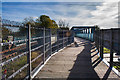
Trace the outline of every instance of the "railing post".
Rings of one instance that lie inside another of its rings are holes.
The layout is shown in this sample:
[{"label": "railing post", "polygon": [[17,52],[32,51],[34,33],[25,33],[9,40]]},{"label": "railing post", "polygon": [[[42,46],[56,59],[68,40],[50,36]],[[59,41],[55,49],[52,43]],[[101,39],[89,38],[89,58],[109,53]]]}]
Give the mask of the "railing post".
[{"label": "railing post", "polygon": [[96,35],[95,32],[95,28],[91,28],[91,33],[90,37],[91,35],[91,39],[93,42],[95,37],[93,36]]},{"label": "railing post", "polygon": [[90,31],[89,33],[89,27],[88,29],[88,40],[91,40],[89,39],[89,35]]},{"label": "railing post", "polygon": [[[118,38],[118,50],[117,55],[120,55],[120,37],[119,37]],[[120,33],[120,29],[118,29],[118,37],[119,35]],[[120,60],[120,57],[119,58]]]},{"label": "railing post", "polygon": [[28,73],[27,73],[29,77],[29,80],[31,80],[31,25],[29,23],[28,28],[27,40],[28,38],[27,45],[28,52],[27,57],[27,63],[29,64],[28,67]]},{"label": "railing post", "polygon": [[52,44],[51,40],[52,36],[52,32],[50,28],[50,53],[52,56]]},{"label": "railing post", "polygon": [[58,29],[57,30],[57,51],[59,51],[59,40]]},{"label": "railing post", "polygon": [[96,31],[97,36],[96,34],[97,40],[96,39],[97,43],[98,44],[96,44],[98,52],[99,54],[99,37],[98,33],[99,35],[99,30]]},{"label": "railing post", "polygon": [[87,38],[89,41],[89,28],[87,28]]},{"label": "railing post", "polygon": [[113,65],[113,32],[111,28],[110,35],[110,67],[114,66]]},{"label": "railing post", "polygon": [[[117,55],[120,55],[120,37],[118,37],[118,50]],[[120,33],[120,29],[118,29],[118,36]],[[118,59],[120,62],[120,57]]]},{"label": "railing post", "polygon": [[64,47],[64,30],[62,30],[63,32],[63,36],[62,34],[63,38],[63,49]]},{"label": "railing post", "polygon": [[45,26],[43,29],[43,63],[45,63]]},{"label": "railing post", "polygon": [[100,52],[100,30],[98,30],[98,52]]},{"label": "railing post", "polygon": [[103,60],[103,43],[104,39],[103,41],[104,36],[103,38],[104,34],[103,36],[103,30],[101,30],[100,35],[101,35],[100,44],[100,56]]},{"label": "railing post", "polygon": [[86,40],[86,28],[85,31],[85,37],[84,37]]},{"label": "railing post", "polygon": [[73,43],[75,40],[74,41],[75,33],[72,29],[73,35]]}]

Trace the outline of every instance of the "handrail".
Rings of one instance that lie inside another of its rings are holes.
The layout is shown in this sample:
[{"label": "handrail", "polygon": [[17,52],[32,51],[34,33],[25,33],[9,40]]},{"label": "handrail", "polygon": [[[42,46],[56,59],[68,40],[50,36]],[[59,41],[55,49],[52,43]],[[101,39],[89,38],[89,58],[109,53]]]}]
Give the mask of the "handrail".
[{"label": "handrail", "polygon": [[[9,63],[11,63],[18,59],[19,59],[23,56],[26,56],[27,54],[27,60],[31,62],[32,63],[26,62],[28,64],[26,64],[19,69],[15,71],[17,72],[12,73],[12,75],[8,75],[10,76],[6,78],[8,79],[15,78],[15,76],[19,74],[21,72],[26,68],[31,67],[29,66],[41,57],[44,58],[47,58],[51,56],[51,54],[52,54],[57,51],[59,51],[60,48],[63,48],[70,44],[74,42],[74,37],[71,33],[72,36],[67,37],[63,36],[67,34],[65,33],[69,30],[63,30],[55,29],[57,30],[56,35],[57,33],[57,40],[53,43],[52,43],[53,41],[51,39],[52,36],[51,29],[32,27],[29,29],[30,24],[29,26],[24,26],[23,24],[19,25],[21,24],[17,24],[15,25],[10,23],[13,23],[8,21],[9,23],[8,25],[7,22],[1,25],[3,26],[6,27],[4,26],[9,26],[14,28],[15,27],[23,27],[27,29],[28,32],[31,29],[41,29],[44,33],[44,37],[43,35],[38,37],[31,38],[31,35],[29,35],[27,39],[13,41],[9,42],[1,43],[0,44],[1,47],[11,45],[16,43],[20,44],[18,46],[12,49],[1,52],[0,53],[0,54],[4,55],[3,54],[14,51],[17,49],[22,48],[20,51],[22,51],[24,49],[28,48],[28,46],[32,48],[30,51],[30,48],[28,52],[28,50],[22,52],[22,53],[15,56],[1,63],[0,66],[4,67],[5,65],[9,65]],[[30,53],[44,48],[44,50],[39,53],[39,55],[32,60],[29,59],[28,56],[31,55]],[[47,60],[46,59],[42,59],[41,63],[36,66],[34,70],[30,71],[31,73],[31,75],[27,73],[28,78],[32,78],[31,77],[37,70],[41,65],[42,64],[44,64],[44,61],[43,60]],[[46,32],[48,32],[50,33],[46,35]],[[42,43],[41,45],[41,42],[44,42],[44,44]],[[28,45],[28,41],[30,41],[29,43]],[[62,36],[62,38],[59,37]],[[49,37],[49,41],[48,39]],[[52,50],[53,49],[55,50]],[[43,56],[44,54],[44,57]]]},{"label": "handrail", "polygon": [[94,33],[94,38],[95,44],[97,48],[99,53],[100,53],[100,57],[103,59],[104,58],[103,53],[103,49],[104,47],[110,49],[110,67],[113,67],[113,52],[116,52],[119,56],[120,54],[120,37],[119,36],[120,32],[120,28],[114,28],[116,29],[111,28],[113,29],[104,29],[96,30]]}]

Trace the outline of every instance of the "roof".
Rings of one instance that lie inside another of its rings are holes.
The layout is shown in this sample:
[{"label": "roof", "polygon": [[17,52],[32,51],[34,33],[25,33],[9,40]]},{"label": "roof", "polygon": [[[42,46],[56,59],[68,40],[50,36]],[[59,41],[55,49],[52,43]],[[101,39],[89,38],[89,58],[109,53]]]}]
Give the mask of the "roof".
[{"label": "roof", "polygon": [[74,26],[71,28],[95,28],[95,26]]}]

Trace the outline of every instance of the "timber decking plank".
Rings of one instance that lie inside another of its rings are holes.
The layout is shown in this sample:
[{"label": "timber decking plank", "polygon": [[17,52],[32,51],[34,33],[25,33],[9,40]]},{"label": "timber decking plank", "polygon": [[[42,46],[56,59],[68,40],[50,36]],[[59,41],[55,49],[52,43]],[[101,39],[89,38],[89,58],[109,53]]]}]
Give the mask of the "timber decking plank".
[{"label": "timber decking plank", "polygon": [[94,45],[89,41],[82,39],[78,38],[75,38],[75,40],[79,46],[77,47],[74,46],[76,45],[72,45],[59,52],[50,59],[47,63],[36,76],[35,78],[40,78],[38,79],[47,78],[54,78],[52,79],[59,78],[63,78],[67,79],[74,78],[93,78],[97,79],[102,78],[106,79],[110,78],[119,79],[119,78],[114,72],[110,70],[110,68],[108,67],[100,60],[98,54],[97,56],[97,52],[95,48],[92,49],[92,48]]}]

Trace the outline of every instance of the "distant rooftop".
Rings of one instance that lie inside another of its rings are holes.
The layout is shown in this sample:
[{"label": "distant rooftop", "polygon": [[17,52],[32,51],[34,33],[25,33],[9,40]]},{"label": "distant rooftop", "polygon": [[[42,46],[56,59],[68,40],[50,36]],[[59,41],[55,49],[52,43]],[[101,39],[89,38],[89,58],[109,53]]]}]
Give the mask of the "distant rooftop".
[{"label": "distant rooftop", "polygon": [[74,26],[70,29],[77,28],[95,28],[95,25],[82,25],[78,26]]}]

